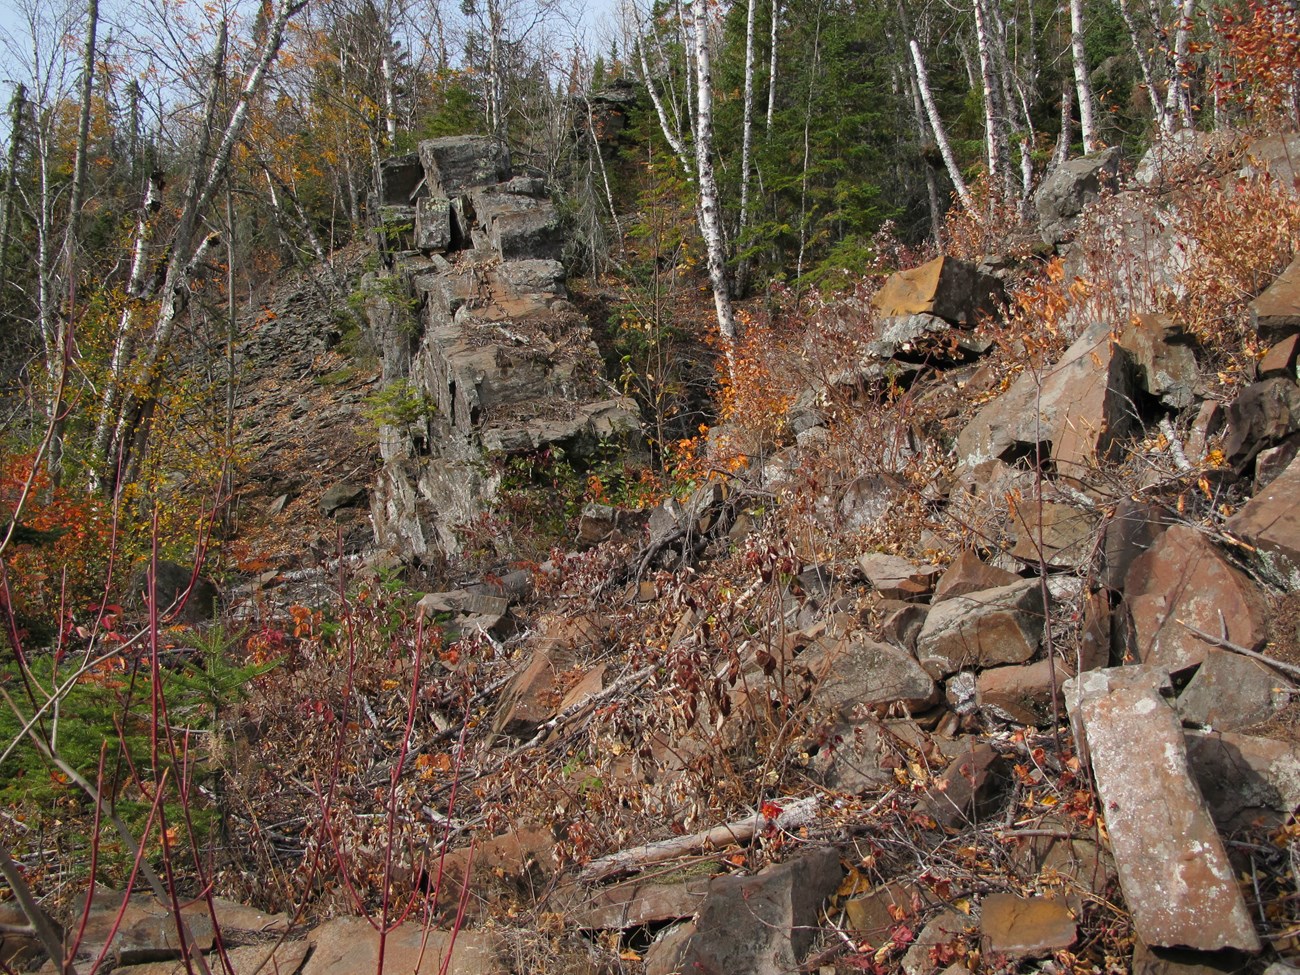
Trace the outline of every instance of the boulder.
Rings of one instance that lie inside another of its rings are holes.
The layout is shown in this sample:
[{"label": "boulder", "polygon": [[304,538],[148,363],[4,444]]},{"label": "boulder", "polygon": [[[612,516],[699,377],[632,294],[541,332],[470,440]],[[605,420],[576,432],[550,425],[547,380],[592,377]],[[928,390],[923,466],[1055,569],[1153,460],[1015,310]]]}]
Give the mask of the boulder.
[{"label": "boulder", "polygon": [[911,654],[890,645],[855,636],[838,639],[823,638],[810,646],[797,658],[797,665],[810,689],[809,705],[832,713],[881,712],[897,705],[911,712],[921,711],[938,701],[938,692],[934,681]]},{"label": "boulder", "polygon": [[[976,703],[981,710],[999,720],[1032,726],[1039,726],[1051,721],[1053,700],[1060,701],[1060,689],[1066,679],[1073,675],[1073,668],[1061,660],[1051,661],[1045,659],[1022,665],[990,668],[979,673],[976,679]],[[1053,679],[1055,683],[1055,697],[1053,691]]]},{"label": "boulder", "polygon": [[333,485],[324,492],[318,504],[318,508],[322,514],[328,517],[345,508],[362,507],[366,502],[367,492],[365,487],[347,482],[341,482]]},{"label": "boulder", "polygon": [[1120,334],[1118,343],[1130,356],[1135,366],[1140,387],[1172,409],[1185,409],[1195,402],[1194,390],[1199,376],[1198,364],[1183,327],[1168,315],[1158,314],[1135,315]]},{"label": "boulder", "polygon": [[1223,845],[1190,771],[1180,721],[1161,693],[1159,676],[1148,670],[1122,675],[1121,668],[1088,672],[1066,683],[1066,704],[1085,741],[1125,901],[1139,936],[1149,945],[1214,950],[1234,948],[1255,952],[1261,945]]},{"label": "boulder", "polygon": [[1228,462],[1239,471],[1245,471],[1256,455],[1262,450],[1275,445],[1300,430],[1300,389],[1294,381],[1284,378],[1273,378],[1243,388],[1227,409],[1224,449]]},{"label": "boulder", "polygon": [[924,599],[933,591],[936,580],[942,571],[941,567],[929,565],[920,566],[902,557],[881,553],[866,553],[858,557],[858,565],[868,582],[884,597],[906,601],[916,601]]},{"label": "boulder", "polygon": [[1127,574],[1133,562],[1149,549],[1173,520],[1165,508],[1155,503],[1131,498],[1123,498],[1115,506],[1113,515],[1105,524],[1102,546],[1104,560],[1101,575],[1102,584],[1115,591],[1122,590]]},{"label": "boulder", "polygon": [[951,742],[945,750],[952,760],[927,791],[918,808],[930,814],[941,828],[959,828],[967,824],[980,822],[997,807],[1006,787],[1004,771],[1006,763],[989,744],[966,738]]},{"label": "boulder", "polygon": [[974,920],[966,914],[952,907],[945,907],[940,913],[930,919],[905,954],[901,963],[904,975],[932,975],[940,970],[934,961],[935,949],[940,946],[975,948],[974,938],[967,937],[974,925]]},{"label": "boulder", "polygon": [[789,861],[767,867],[752,877],[726,876],[713,879],[695,921],[694,930],[670,948],[657,943],[646,956],[647,972],[654,963],[659,971],[738,973],[753,975],[781,975],[798,969],[799,963],[813,943],[818,929],[818,917],[822,902],[836,890],[843,874],[836,850],[822,846]]},{"label": "boulder", "polygon": [[205,576],[195,573],[195,567],[160,558],[153,569],[147,564],[131,575],[128,593],[129,604],[146,607],[152,592],[160,614],[177,613],[176,622],[195,624],[211,622],[218,610],[220,595],[215,585]]},{"label": "boulder", "polygon": [[450,203],[447,199],[439,197],[427,197],[419,200],[416,206],[414,229],[414,242],[417,249],[427,252],[443,252],[449,249],[452,239],[452,230],[450,210]]},{"label": "boulder", "polygon": [[1300,588],[1300,507],[1295,503],[1300,494],[1300,459],[1295,459],[1228,522],[1228,528],[1256,548],[1255,557],[1263,571],[1274,581],[1290,592]]},{"label": "boulder", "polygon": [[1257,365],[1257,379],[1264,380],[1275,378],[1284,378],[1295,381],[1297,377],[1296,365],[1298,356],[1300,356],[1300,332],[1283,339],[1271,347]]},{"label": "boulder", "polygon": [[1261,662],[1224,650],[1209,650],[1195,674],[1178,698],[1177,711],[1184,722],[1227,731],[1246,728],[1266,721],[1289,700],[1285,681]]},{"label": "boulder", "polygon": [[982,317],[992,315],[1002,295],[1002,285],[997,279],[980,271],[977,266],[952,257],[942,256],[918,267],[891,275],[871,301],[883,318],[905,318],[916,315],[934,316],[951,323],[972,326]]},{"label": "boulder", "polygon": [[809,767],[828,789],[851,795],[856,795],[896,784],[893,770],[899,763],[899,742],[921,745],[921,734],[914,724],[900,721],[884,722],[869,718],[835,722],[821,730],[809,747],[815,749],[809,760]]},{"label": "boulder", "polygon": [[1174,525],[1167,529],[1148,551],[1134,560],[1127,575],[1122,610],[1127,648],[1136,660],[1178,672],[1200,664],[1214,646],[1192,632],[1188,625],[1255,650],[1266,637],[1267,606],[1263,594],[1247,575],[1233,566],[1202,533],[1187,525]]},{"label": "boulder", "polygon": [[381,203],[385,206],[407,206],[411,205],[425,177],[418,152],[389,158],[380,162]]},{"label": "boulder", "polygon": [[1012,585],[951,598],[931,608],[918,639],[917,654],[921,666],[936,680],[966,667],[983,667],[1003,663],[1019,663],[1030,659],[1038,649],[1044,627],[1045,609],[1040,583],[1036,580],[1024,580]]},{"label": "boulder", "polygon": [[[420,923],[406,922],[388,931],[384,942],[383,971],[408,975],[433,975],[444,971],[458,975],[507,975],[511,969],[499,956],[497,940],[487,933],[462,930],[455,933],[427,929]],[[340,917],[327,922],[313,931],[308,939],[313,949],[300,975],[354,975],[361,972],[380,972],[380,935],[366,918]]]},{"label": "boulder", "polygon": [[510,176],[510,163],[504,152],[491,138],[483,136],[451,136],[420,142],[418,154],[425,173],[428,188],[432,195],[453,199],[469,188],[503,181]]},{"label": "boulder", "polygon": [[1053,246],[1068,238],[1073,227],[1074,220],[1087,205],[1097,200],[1105,189],[1113,189],[1116,183],[1121,156],[1117,146],[1099,152],[1072,159],[1048,172],[1034,195],[1034,203],[1043,240]]},{"label": "boulder", "polygon": [[[224,957],[230,964],[230,968],[217,964],[215,956],[210,957],[208,968],[231,975],[258,975],[263,972],[269,975],[289,975],[300,968],[308,953],[309,944],[305,939],[264,945],[252,945],[224,948]],[[114,970],[114,975],[189,975],[197,969],[196,965],[178,959],[129,965]]]},{"label": "boulder", "polygon": [[1251,320],[1257,334],[1263,341],[1273,343],[1281,341],[1300,332],[1300,257],[1297,257],[1268,287],[1249,304]]},{"label": "boulder", "polygon": [[560,688],[559,674],[573,665],[572,656],[558,648],[544,648],[534,650],[526,665],[504,688],[493,724],[493,731],[498,734],[524,739],[533,734],[539,726],[557,713],[562,696]]},{"label": "boulder", "polygon": [[1012,506],[1014,543],[1010,555],[1031,566],[1043,565],[1049,568],[1087,569],[1096,553],[1096,529],[1101,517],[1096,510],[1058,501],[1036,501],[1032,498]]},{"label": "boulder", "polygon": [[933,314],[922,313],[883,319],[879,337],[868,345],[868,352],[882,359],[900,359],[923,362],[944,361],[963,361],[986,353],[993,345],[992,340],[974,335]]},{"label": "boulder", "polygon": [[1216,823],[1227,833],[1247,825],[1277,827],[1300,805],[1300,744],[1275,739],[1229,732],[1202,730],[1185,730],[1184,735],[1191,770]]},{"label": "boulder", "polygon": [[567,920],[575,926],[585,930],[621,930],[693,917],[700,908],[708,892],[710,880],[706,875],[674,883],[663,883],[632,880],[594,889],[580,895],[569,887],[570,898],[550,898],[547,907],[562,907]]},{"label": "boulder", "polygon": [[937,583],[931,601],[932,605],[962,595],[1014,584],[1023,581],[1015,573],[987,564],[972,550],[963,550],[949,565]]},{"label": "boulder", "polygon": [[982,900],[980,926],[986,955],[999,956],[1008,959],[1031,959],[1047,957],[1055,950],[1067,948],[1074,943],[1078,933],[1075,921],[1065,902],[1041,897],[1023,897],[1008,893],[993,893]]},{"label": "boulder", "polygon": [[985,406],[957,437],[956,452],[960,468],[968,471],[989,460],[1013,461],[1019,457],[1034,458],[1036,449],[1053,462],[1058,473],[1068,481],[1082,481],[1098,463],[1118,456],[1123,439],[1137,427],[1132,405],[1134,393],[1133,370],[1129,354],[1112,343],[1109,324],[1096,321],[1070,346],[1059,363],[1042,371],[1026,370],[1004,394]]}]

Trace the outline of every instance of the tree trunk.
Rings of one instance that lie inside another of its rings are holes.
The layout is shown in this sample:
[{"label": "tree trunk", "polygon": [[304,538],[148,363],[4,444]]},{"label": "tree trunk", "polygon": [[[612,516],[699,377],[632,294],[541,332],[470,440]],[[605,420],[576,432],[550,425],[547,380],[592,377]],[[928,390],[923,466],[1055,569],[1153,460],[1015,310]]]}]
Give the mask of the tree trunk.
[{"label": "tree trunk", "polygon": [[1153,68],[1147,46],[1140,41],[1137,25],[1127,0],[1118,0],[1118,7],[1127,29],[1131,45],[1152,107],[1153,116],[1161,133],[1168,133],[1170,126],[1169,117],[1165,111],[1156,88]]},{"label": "tree trunk", "polygon": [[694,23],[696,81],[695,152],[698,175],[700,226],[707,248],[709,277],[713,292],[719,330],[731,359],[735,338],[735,322],[726,267],[726,257],[719,203],[719,197],[712,159],[713,125],[712,116],[712,83],[707,0],[691,0]]},{"label": "tree trunk", "polygon": [[[738,246],[742,246],[748,221],[749,196],[752,164],[751,158],[752,146],[754,88],[754,44],[756,0],[748,0],[745,55],[742,136],[740,201],[736,235]],[[742,257],[737,268],[737,294],[743,297],[747,289],[748,261]]]},{"label": "tree trunk", "polygon": [[1091,154],[1100,146],[1094,94],[1092,89],[1084,42],[1083,0],[1070,0],[1069,6],[1071,22],[1071,46],[1073,70],[1079,109],[1081,134],[1085,154]]},{"label": "tree trunk", "polygon": [[766,135],[770,138],[773,123],[778,65],[778,42],[779,0],[772,0],[771,7],[770,41],[768,95],[766,117]]},{"label": "tree trunk", "polygon": [[1190,63],[1190,37],[1196,0],[1182,0],[1179,18],[1175,33],[1173,58],[1165,107],[1166,114],[1172,119],[1176,116],[1179,128],[1187,128],[1193,125],[1189,87]]},{"label": "tree trunk", "polygon": [[930,125],[942,158],[956,192],[964,208],[972,215],[977,215],[973,199],[953,155],[941,118],[936,107],[918,42],[914,39],[909,42],[917,83]]},{"label": "tree trunk", "polygon": [[27,88],[19,82],[15,87],[9,108],[10,122],[10,136],[5,177],[4,204],[0,218],[3,222],[0,226],[0,304],[4,301],[7,283],[9,244],[13,236],[12,224],[14,217],[17,192],[17,167],[24,140],[23,122],[26,111]]},{"label": "tree trunk", "polygon": [[1002,103],[999,69],[996,63],[990,23],[984,0],[973,0],[974,15],[986,128],[986,155],[990,188],[1001,200],[1010,197],[1010,155],[1005,108]]}]

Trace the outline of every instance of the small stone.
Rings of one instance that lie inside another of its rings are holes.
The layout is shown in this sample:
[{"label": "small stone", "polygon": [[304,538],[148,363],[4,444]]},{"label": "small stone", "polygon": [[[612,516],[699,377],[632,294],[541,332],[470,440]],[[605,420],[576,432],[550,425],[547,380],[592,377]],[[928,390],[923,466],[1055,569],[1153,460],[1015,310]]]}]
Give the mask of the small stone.
[{"label": "small stone", "polygon": [[988,953],[1014,959],[1047,957],[1055,950],[1070,947],[1077,937],[1076,923],[1066,905],[1060,901],[1039,897],[1022,897],[1005,893],[995,893],[984,897],[981,907],[981,929]]},{"label": "small stone", "polygon": [[[1052,718],[1053,701],[1060,702],[1060,689],[1066,679],[1073,675],[1072,670],[1064,661],[1045,659],[1022,665],[986,669],[978,675],[976,689],[978,707],[1002,720],[1032,726],[1042,726]],[[1053,678],[1057,693],[1053,695]]]},{"label": "small stone", "polygon": [[1211,649],[1178,699],[1177,710],[1184,722],[1227,731],[1245,728],[1266,721],[1289,700],[1284,681],[1262,663],[1228,651]]},{"label": "small stone", "polygon": [[1045,614],[1041,586],[1037,580],[1024,580],[1015,584],[949,599],[931,608],[918,639],[917,652],[919,663],[933,677],[940,678],[965,667],[982,667],[1002,663],[1018,663],[1030,659],[1038,649],[1044,625]]},{"label": "small stone", "polygon": [[867,553],[859,556],[858,565],[869,582],[883,597],[908,601],[917,601],[929,595],[941,570],[934,566],[919,566],[902,557],[880,553]]},{"label": "small stone", "polygon": [[1300,256],[1291,265],[1249,304],[1252,322],[1259,337],[1264,340],[1276,342],[1300,332]]},{"label": "small stone", "polygon": [[1297,378],[1296,369],[1297,359],[1300,355],[1300,333],[1289,336],[1272,346],[1259,362],[1257,368],[1257,376],[1259,380],[1282,377],[1293,381]]},{"label": "small stone", "polygon": [[964,550],[950,564],[937,583],[932,600],[932,605],[954,597],[980,591],[1002,587],[1020,582],[1021,578],[1008,570],[992,566],[985,562],[973,551]]}]

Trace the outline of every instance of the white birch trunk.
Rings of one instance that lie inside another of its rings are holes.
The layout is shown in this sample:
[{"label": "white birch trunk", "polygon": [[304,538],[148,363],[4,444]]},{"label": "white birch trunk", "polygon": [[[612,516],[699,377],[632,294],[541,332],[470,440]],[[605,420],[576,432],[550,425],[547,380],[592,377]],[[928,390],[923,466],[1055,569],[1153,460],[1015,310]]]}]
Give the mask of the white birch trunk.
[{"label": "white birch trunk", "polygon": [[1156,88],[1153,68],[1147,47],[1140,40],[1137,25],[1127,0],[1118,0],[1118,7],[1126,26],[1133,52],[1138,63],[1144,86],[1152,107],[1153,117],[1162,133],[1168,133],[1170,129],[1169,117],[1165,111]]},{"label": "white birch trunk", "polygon": [[1080,125],[1085,154],[1090,154],[1100,147],[1095,100],[1092,88],[1084,43],[1083,0],[1070,0],[1069,6],[1071,22],[1071,50],[1076,92],[1079,106]]},{"label": "white birch trunk", "polygon": [[934,101],[933,95],[918,43],[914,38],[909,43],[917,83],[930,125],[941,155],[955,190],[964,208],[973,215],[977,213],[968,187],[959,169],[947,138],[946,132]]},{"label": "white birch trunk", "polygon": [[1001,103],[1001,87],[993,50],[988,13],[985,7],[985,0],[973,0],[973,4],[986,130],[986,155],[990,186],[1002,198],[1009,196],[1010,182],[1010,155],[1005,112]]},{"label": "white birch trunk", "polygon": [[1172,119],[1176,117],[1180,128],[1190,128],[1193,123],[1187,78],[1190,70],[1189,60],[1192,19],[1195,8],[1195,0],[1182,0],[1179,18],[1175,33],[1174,54],[1165,106],[1166,114]]}]

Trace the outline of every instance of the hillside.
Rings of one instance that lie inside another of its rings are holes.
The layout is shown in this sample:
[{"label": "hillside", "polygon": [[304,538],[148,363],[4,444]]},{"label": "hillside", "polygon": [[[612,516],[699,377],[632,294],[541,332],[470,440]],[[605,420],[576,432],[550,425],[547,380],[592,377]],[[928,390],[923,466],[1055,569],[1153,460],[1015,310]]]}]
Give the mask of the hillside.
[{"label": "hillside", "polygon": [[[24,875],[74,944],[76,970],[171,971],[259,964],[315,975],[385,969],[464,972],[1283,972],[1296,959],[1300,634],[1299,462],[1300,202],[1294,138],[1170,141],[1131,168],[1114,151],[1079,159],[1044,182],[1033,234],[954,224],[950,252],[847,292],[745,307],[746,332],[718,367],[717,422],[677,452],[671,475],[646,475],[639,407],[604,377],[594,294],[570,294],[558,258],[562,229],[541,184],[513,175],[486,139],[442,138],[385,165],[388,232],[377,258],[361,244],[272,289],[260,312],[239,326],[236,504],[207,570],[224,572],[220,623],[130,630],[127,610],[111,667],[86,665],[82,679],[130,714],[128,675],[167,694],[172,729],[144,736],[172,756],[97,780],[127,824],[115,839],[67,800],[67,821],[24,833],[23,778],[11,778],[12,841]],[[2,957],[15,970],[40,967],[42,942],[21,911],[4,917]],[[169,906],[101,891],[80,922],[88,870],[107,888],[176,891]],[[133,833],[157,868],[132,865]],[[173,799],[163,768],[189,784]],[[88,722],[87,697],[65,706]]]}]

